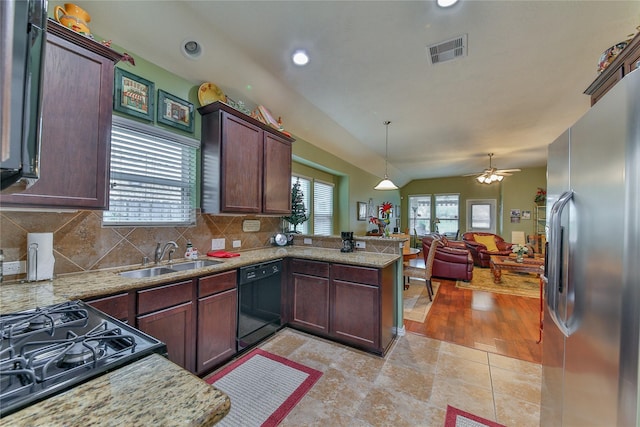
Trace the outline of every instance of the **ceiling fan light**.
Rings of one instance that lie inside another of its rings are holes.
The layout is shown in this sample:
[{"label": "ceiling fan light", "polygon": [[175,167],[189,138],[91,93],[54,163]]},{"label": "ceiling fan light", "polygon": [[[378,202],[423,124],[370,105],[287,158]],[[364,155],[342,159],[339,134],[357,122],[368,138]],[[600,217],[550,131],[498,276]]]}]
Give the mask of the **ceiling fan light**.
[{"label": "ceiling fan light", "polygon": [[504,177],[500,175],[497,176],[497,181],[499,182],[503,180]]},{"label": "ceiling fan light", "polygon": [[485,182],[485,178],[484,175],[481,175],[476,178],[477,179],[479,183],[483,183]]}]

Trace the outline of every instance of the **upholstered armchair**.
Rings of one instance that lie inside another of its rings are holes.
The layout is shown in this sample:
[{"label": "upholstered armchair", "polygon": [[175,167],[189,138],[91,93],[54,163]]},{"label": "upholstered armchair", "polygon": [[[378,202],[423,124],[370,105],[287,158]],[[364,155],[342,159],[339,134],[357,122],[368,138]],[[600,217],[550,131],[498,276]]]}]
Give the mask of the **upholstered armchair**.
[{"label": "upholstered armchair", "polygon": [[472,256],[476,266],[485,267],[490,267],[490,256],[494,255],[507,256],[511,254],[512,243],[505,242],[503,238],[495,234],[483,232],[468,232],[463,234],[462,239]]},{"label": "upholstered armchair", "polygon": [[469,281],[473,278],[473,259],[469,251],[462,242],[449,241],[445,236],[431,234],[426,236],[422,239],[423,253],[428,253],[433,239],[439,239],[439,245],[436,250],[433,262],[433,267],[432,276],[447,279]]}]

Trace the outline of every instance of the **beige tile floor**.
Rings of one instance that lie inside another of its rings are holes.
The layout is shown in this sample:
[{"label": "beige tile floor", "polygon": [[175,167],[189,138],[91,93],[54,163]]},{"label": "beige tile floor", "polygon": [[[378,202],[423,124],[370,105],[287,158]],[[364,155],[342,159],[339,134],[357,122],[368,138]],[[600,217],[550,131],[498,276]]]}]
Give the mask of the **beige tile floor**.
[{"label": "beige tile floor", "polygon": [[505,425],[522,427],[539,425],[541,365],[435,340],[411,333],[398,338],[384,358],[372,355],[291,329],[285,328],[261,345],[262,349],[322,371],[322,377],[284,420],[281,426],[443,426],[447,404]]}]

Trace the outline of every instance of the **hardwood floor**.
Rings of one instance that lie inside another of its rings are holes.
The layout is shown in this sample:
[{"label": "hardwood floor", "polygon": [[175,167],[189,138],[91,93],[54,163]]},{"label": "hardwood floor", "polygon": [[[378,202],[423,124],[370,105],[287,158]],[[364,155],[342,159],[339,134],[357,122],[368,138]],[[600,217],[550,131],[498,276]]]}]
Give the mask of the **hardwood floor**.
[{"label": "hardwood floor", "polygon": [[[537,343],[539,336],[539,321],[540,299],[467,290],[456,288],[454,281],[437,279],[441,284],[424,324],[405,319],[405,327],[407,331],[423,335],[432,338],[531,362],[541,363],[542,344]],[[421,282],[411,281],[414,286]]]}]

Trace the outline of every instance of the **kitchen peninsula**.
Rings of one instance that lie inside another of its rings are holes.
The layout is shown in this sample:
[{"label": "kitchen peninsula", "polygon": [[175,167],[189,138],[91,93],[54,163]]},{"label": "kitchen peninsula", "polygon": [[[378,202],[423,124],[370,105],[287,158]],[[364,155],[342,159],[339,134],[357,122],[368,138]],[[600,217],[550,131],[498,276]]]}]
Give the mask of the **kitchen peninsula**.
[{"label": "kitchen peninsula", "polygon": [[[152,355],[99,377],[0,419],[0,426],[17,425],[67,425],[70,421],[91,424],[111,414],[118,414],[119,420],[126,424],[136,421],[145,420],[145,424],[156,424],[171,425],[173,419],[176,424],[211,425],[228,413],[230,403],[226,395],[160,355]],[[0,314],[54,304],[70,300],[89,300],[97,297],[132,291],[160,284],[228,272],[247,265],[278,259],[294,259],[359,267],[367,269],[390,269],[395,272],[394,266],[401,258],[400,254],[367,252],[341,253],[338,249],[296,246],[267,248],[241,252],[241,256],[227,259],[219,264],[202,268],[141,279],[127,278],[117,274],[126,269],[120,268],[63,276],[50,281],[27,283],[3,284],[0,288]],[[392,293],[398,286],[392,280]]]}]

